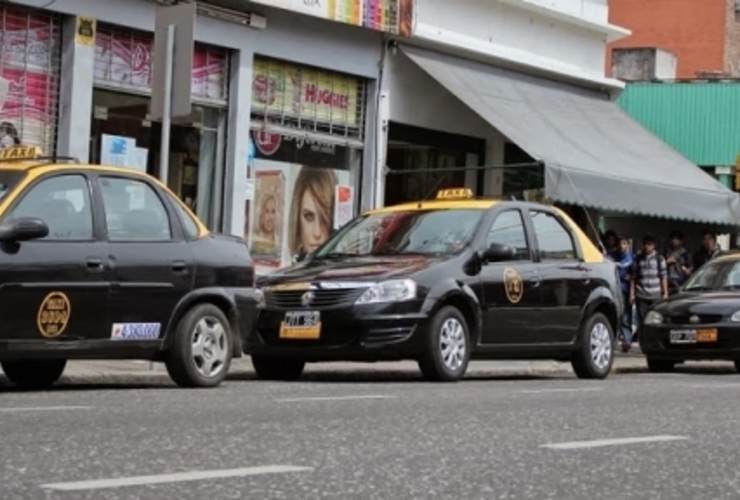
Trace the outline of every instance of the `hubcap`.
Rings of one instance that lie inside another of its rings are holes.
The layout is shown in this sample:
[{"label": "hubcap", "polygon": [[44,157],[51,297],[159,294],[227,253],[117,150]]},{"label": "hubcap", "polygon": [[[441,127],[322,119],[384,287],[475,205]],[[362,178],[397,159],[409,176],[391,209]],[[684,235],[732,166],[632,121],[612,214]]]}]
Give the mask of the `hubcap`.
[{"label": "hubcap", "polygon": [[592,360],[596,368],[603,371],[608,366],[612,356],[613,347],[610,333],[606,325],[602,323],[598,323],[593,326],[590,335],[590,344]]},{"label": "hubcap", "polygon": [[465,336],[462,324],[456,318],[449,318],[442,324],[440,339],[440,346],[442,359],[446,367],[452,371],[458,371],[462,365],[466,352],[466,345]]},{"label": "hubcap", "polygon": [[228,352],[226,331],[221,323],[217,318],[210,316],[206,316],[197,323],[192,334],[192,358],[197,371],[203,376],[207,378],[218,376],[225,367],[227,352]]}]

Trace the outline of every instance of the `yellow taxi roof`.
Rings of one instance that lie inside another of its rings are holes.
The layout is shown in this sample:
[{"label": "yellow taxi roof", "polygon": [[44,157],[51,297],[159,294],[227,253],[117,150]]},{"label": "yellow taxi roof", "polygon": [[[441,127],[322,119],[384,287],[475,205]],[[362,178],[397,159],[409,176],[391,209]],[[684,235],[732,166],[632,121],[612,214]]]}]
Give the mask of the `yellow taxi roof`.
[{"label": "yellow taxi roof", "polygon": [[399,212],[402,211],[410,211],[444,209],[476,209],[485,210],[490,208],[501,201],[497,199],[464,199],[460,200],[439,200],[419,201],[379,208],[365,212],[368,215],[373,214]]}]

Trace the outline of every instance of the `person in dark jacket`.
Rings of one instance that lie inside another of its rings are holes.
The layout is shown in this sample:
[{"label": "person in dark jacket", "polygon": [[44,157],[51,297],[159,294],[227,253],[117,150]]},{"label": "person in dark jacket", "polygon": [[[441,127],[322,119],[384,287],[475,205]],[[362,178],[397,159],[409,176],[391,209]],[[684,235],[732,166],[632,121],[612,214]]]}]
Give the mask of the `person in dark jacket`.
[{"label": "person in dark jacket", "polygon": [[696,271],[703,265],[714,258],[720,253],[720,249],[717,243],[716,233],[707,230],[702,233],[701,249],[697,252],[695,254],[693,258],[693,270]]},{"label": "person in dark jacket", "polygon": [[691,274],[693,269],[693,261],[688,251],[684,246],[684,234],[680,231],[676,230],[671,232],[670,237],[670,248],[665,256],[668,272],[668,279],[669,293],[675,294],[686,281]]},{"label": "person in dark jacket", "polygon": [[630,272],[633,262],[633,256],[629,239],[625,235],[618,236],[618,247],[608,255],[616,264],[619,274],[624,306],[624,311],[622,319],[621,338],[623,352],[628,352],[631,348],[633,333],[633,309],[630,300]]}]

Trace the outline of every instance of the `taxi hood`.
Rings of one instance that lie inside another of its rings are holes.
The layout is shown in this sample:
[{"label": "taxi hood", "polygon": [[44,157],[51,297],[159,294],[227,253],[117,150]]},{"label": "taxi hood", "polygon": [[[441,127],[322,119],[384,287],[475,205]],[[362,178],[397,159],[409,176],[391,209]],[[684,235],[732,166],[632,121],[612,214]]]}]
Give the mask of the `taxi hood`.
[{"label": "taxi hood", "polygon": [[740,291],[713,291],[709,292],[682,292],[656,304],[655,309],[662,314],[666,314],[670,316],[676,315],[695,314],[714,314],[727,315],[732,314],[740,310]]},{"label": "taxi hood", "polygon": [[392,279],[412,277],[416,274],[422,272],[432,265],[449,257],[407,256],[369,256],[363,257],[325,259],[316,259],[297,264],[263,277],[258,280],[257,286],[268,286],[278,284],[301,283],[323,281],[363,281],[374,282]]}]

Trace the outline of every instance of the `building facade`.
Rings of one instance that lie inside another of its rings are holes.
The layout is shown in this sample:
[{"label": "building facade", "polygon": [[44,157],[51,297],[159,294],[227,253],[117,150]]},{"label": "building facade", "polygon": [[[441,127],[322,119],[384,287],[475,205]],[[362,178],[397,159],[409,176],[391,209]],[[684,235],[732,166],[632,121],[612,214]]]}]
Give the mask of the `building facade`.
[{"label": "building facade", "polygon": [[706,74],[722,74],[735,77],[740,75],[740,4],[734,0],[709,0],[698,2],[690,0],[652,0],[648,2],[639,0],[609,0],[609,20],[632,31],[631,36],[615,41],[609,45],[606,67],[607,74],[612,74],[612,51],[616,49],[637,48],[657,48],[672,52],[677,58],[677,77],[682,79],[693,78]]},{"label": "building facade", "polygon": [[[440,187],[465,185],[479,194],[549,200],[573,209],[575,217],[595,231],[589,210],[607,213],[619,211],[724,225],[740,220],[740,204],[736,196],[630,118],[613,102],[625,84],[604,75],[605,46],[630,32],[610,23],[606,0],[575,0],[566,4],[545,0],[414,0],[335,0],[317,3],[299,0],[211,0],[199,3],[190,87],[193,105],[191,116],[173,122],[167,183],[210,227],[247,238],[261,274],[272,272],[313,249],[356,213],[367,208],[427,197]],[[36,0],[21,0],[0,8],[5,24],[0,70],[11,82],[11,96],[0,114],[2,144],[19,141],[95,163],[115,163],[159,175],[160,124],[148,114],[152,90],[153,31],[158,0],[68,0],[48,4],[48,10],[33,9]],[[690,207],[679,200],[699,186],[701,194]]]}]

